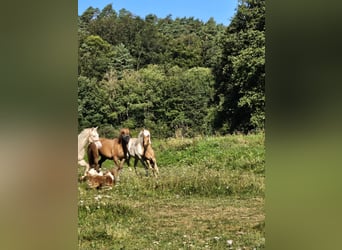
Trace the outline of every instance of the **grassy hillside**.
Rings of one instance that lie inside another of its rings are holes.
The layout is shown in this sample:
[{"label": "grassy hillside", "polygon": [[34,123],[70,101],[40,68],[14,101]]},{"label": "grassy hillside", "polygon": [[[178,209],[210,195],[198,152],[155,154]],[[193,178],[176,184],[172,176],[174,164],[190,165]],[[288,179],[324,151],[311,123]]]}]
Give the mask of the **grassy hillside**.
[{"label": "grassy hillside", "polygon": [[[140,176],[136,176],[133,167],[124,166],[120,183],[111,190],[89,190],[84,182],[79,184],[79,249],[239,249],[260,249],[265,245],[264,219],[265,163],[264,134],[242,136],[244,135],[187,139],[152,140],[153,146],[156,153],[160,172],[160,176],[157,180],[152,177],[145,177],[142,165],[137,165]],[[114,164],[110,161],[106,161],[103,168],[111,168]],[[83,174],[83,168],[79,168],[79,175]]]}]

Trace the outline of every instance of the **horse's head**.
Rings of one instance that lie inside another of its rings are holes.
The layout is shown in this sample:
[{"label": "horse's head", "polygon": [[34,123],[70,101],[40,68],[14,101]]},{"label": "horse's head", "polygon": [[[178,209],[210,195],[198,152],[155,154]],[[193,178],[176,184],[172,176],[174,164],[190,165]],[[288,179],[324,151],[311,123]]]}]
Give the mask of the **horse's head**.
[{"label": "horse's head", "polygon": [[150,133],[148,130],[144,129],[143,128],[139,134],[140,137],[143,137],[143,143],[144,147],[146,147],[151,144]]},{"label": "horse's head", "polygon": [[89,137],[89,142],[95,142],[99,141],[99,135],[97,131],[97,128],[99,127],[92,127],[94,128],[90,128]]},{"label": "horse's head", "polygon": [[119,139],[119,143],[125,142],[125,144],[128,144],[129,141],[131,136],[130,135],[130,130],[127,128],[123,128],[120,130]]}]

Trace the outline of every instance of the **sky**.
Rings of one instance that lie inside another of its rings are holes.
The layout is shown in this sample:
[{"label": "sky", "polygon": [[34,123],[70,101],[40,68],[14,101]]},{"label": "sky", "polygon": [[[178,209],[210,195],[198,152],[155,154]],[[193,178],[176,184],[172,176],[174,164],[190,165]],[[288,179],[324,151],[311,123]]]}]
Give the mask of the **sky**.
[{"label": "sky", "polygon": [[211,16],[219,24],[229,25],[231,19],[234,15],[238,4],[238,0],[78,0],[78,15],[80,15],[89,7],[99,8],[101,10],[107,5],[111,3],[114,10],[118,13],[120,9],[124,8],[134,15],[144,18],[147,14],[154,14],[159,18],[164,18],[171,14],[172,19],[179,17],[181,18],[186,17],[192,17],[207,22]]}]

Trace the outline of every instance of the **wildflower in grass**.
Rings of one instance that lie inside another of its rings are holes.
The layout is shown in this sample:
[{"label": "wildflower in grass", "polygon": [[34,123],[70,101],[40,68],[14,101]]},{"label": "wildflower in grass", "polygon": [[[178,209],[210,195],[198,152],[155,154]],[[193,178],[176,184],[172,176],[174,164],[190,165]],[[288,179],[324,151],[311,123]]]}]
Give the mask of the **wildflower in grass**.
[{"label": "wildflower in grass", "polygon": [[233,240],[227,240],[227,245],[230,246],[233,244]]},{"label": "wildflower in grass", "polygon": [[98,195],[94,197],[96,201],[98,201],[103,197],[100,195]]}]

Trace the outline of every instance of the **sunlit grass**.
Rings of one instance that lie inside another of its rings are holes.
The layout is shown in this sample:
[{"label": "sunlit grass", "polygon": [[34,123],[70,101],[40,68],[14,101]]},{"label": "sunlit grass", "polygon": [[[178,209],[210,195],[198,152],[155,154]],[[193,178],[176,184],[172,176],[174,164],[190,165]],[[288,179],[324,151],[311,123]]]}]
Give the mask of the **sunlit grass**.
[{"label": "sunlit grass", "polygon": [[[233,248],[260,249],[265,245],[264,224],[265,158],[263,134],[245,136],[241,135],[187,139],[153,140],[153,147],[156,153],[160,174],[158,179],[144,176],[145,172],[142,166],[138,165],[139,177],[135,173],[133,167],[124,166],[119,185],[110,190],[89,190],[84,182],[79,184],[79,249],[226,249]],[[103,168],[111,168],[114,164],[110,161],[106,161]],[[79,169],[79,174],[82,175],[83,169]]]}]

